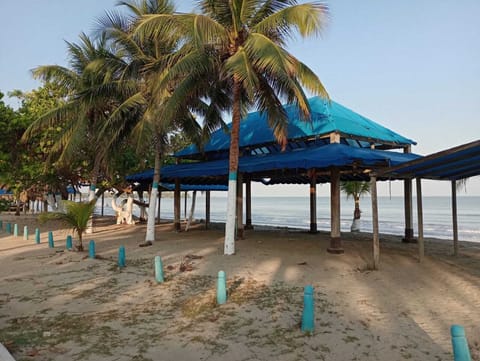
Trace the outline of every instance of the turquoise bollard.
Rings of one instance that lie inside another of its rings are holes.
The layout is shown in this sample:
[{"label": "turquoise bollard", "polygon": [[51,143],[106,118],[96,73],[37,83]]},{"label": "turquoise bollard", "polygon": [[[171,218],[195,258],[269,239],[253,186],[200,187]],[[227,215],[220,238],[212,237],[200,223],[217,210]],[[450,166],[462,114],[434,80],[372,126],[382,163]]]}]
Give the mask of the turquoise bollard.
[{"label": "turquoise bollard", "polygon": [[53,233],[50,231],[48,234],[48,242],[49,248],[54,248],[54,244]]},{"label": "turquoise bollard", "polygon": [[17,237],[18,237],[18,224],[14,224],[14,236]]},{"label": "turquoise bollard", "polygon": [[219,271],[218,273],[217,286],[217,304],[225,304],[227,300],[226,278],[226,275],[224,271]]},{"label": "turquoise bollard", "polygon": [[11,234],[11,223],[7,223],[6,226],[6,232],[9,234]]},{"label": "turquoise bollard", "polygon": [[69,234],[66,239],[66,249],[69,250],[73,249],[72,238],[71,234],[70,236]]},{"label": "turquoise bollard", "polygon": [[164,281],[163,268],[163,264],[160,256],[155,256],[154,260],[155,272],[155,278],[157,283],[163,283]]},{"label": "turquoise bollard", "polygon": [[35,240],[37,244],[40,244],[40,232],[39,228],[36,228],[35,233]]},{"label": "turquoise bollard", "polygon": [[468,345],[467,339],[466,339],[464,327],[457,325],[452,325],[451,328],[452,345],[453,347],[454,361],[471,361],[471,357]]},{"label": "turquoise bollard", "polygon": [[121,268],[126,266],[125,253],[125,248],[124,246],[120,246],[119,249],[118,262],[118,266],[121,267]]},{"label": "turquoise bollard", "polygon": [[95,244],[94,240],[90,240],[89,245],[89,258],[94,259],[95,259]]},{"label": "turquoise bollard", "polygon": [[304,306],[302,315],[301,330],[304,332],[314,332],[314,309],[313,286],[307,285],[304,289]]},{"label": "turquoise bollard", "polygon": [[28,228],[25,224],[23,234],[23,238],[24,240],[28,240],[29,235],[28,234]]}]

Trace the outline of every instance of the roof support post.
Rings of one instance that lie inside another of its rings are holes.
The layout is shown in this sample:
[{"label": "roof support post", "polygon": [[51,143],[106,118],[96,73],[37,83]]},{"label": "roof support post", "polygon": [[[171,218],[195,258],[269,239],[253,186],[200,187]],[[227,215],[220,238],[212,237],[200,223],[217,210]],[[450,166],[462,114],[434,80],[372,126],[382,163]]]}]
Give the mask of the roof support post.
[{"label": "roof support post", "polygon": [[239,172],[237,178],[237,191],[236,206],[237,208],[236,213],[236,217],[237,239],[244,239],[244,235],[243,214],[243,174]]},{"label": "roof support post", "polygon": [[182,231],[181,230],[180,215],[180,179],[175,177],[174,201],[174,230],[178,232]]},{"label": "roof support post", "polygon": [[251,179],[248,177],[245,182],[246,198],[246,220],[245,229],[253,229],[251,211]]},{"label": "roof support post", "polygon": [[205,193],[205,212],[206,216],[205,223],[205,229],[209,229],[210,223],[210,190],[207,190]]},{"label": "roof support post", "polygon": [[457,206],[456,181],[452,179],[451,183],[452,203],[452,213],[453,233],[453,237],[454,255],[457,256],[459,252],[458,235],[457,211]]},{"label": "roof support post", "polygon": [[[417,241],[414,239],[413,222],[412,197],[412,179],[404,179],[404,203],[405,225],[405,234],[402,242],[409,243],[414,243]],[[404,148],[404,153],[411,153],[411,146],[409,145]]]},{"label": "roof support post", "polygon": [[317,199],[316,194],[316,172],[314,168],[309,171],[310,181],[310,233],[317,233],[317,218],[316,207],[317,209],[316,202]]},{"label": "roof support post", "polygon": [[330,187],[331,193],[331,232],[330,247],[326,250],[330,253],[337,254],[341,254],[345,252],[342,246],[340,226],[340,172],[338,168],[334,167],[331,170],[331,176]]},{"label": "roof support post", "polygon": [[422,262],[424,257],[424,246],[423,223],[423,206],[422,197],[421,178],[416,178],[416,188],[417,208],[418,230],[418,242],[419,262]]},{"label": "roof support post", "polygon": [[184,191],[184,217],[186,223],[187,221],[187,203],[188,195],[188,191]]},{"label": "roof support post", "polygon": [[162,192],[159,188],[158,197],[158,202],[157,217],[157,221],[159,225],[161,221],[161,200]]},{"label": "roof support post", "polygon": [[373,235],[373,269],[378,270],[379,264],[380,249],[379,238],[379,229],[378,212],[378,208],[376,176],[375,174],[370,174],[370,191],[372,206],[372,213]]}]

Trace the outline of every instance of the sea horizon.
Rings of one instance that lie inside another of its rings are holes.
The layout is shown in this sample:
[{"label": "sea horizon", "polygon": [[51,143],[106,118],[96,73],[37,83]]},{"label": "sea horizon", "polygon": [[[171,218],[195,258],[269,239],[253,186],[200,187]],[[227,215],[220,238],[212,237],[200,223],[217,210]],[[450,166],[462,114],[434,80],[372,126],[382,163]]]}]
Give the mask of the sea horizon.
[{"label": "sea horizon", "polygon": [[[252,223],[256,225],[305,229],[310,229],[309,196],[256,196],[252,195]],[[447,196],[422,196],[423,203],[424,237],[447,239],[453,239],[453,229],[451,197]],[[463,241],[480,242],[480,196],[461,195],[457,199],[458,228],[459,240]],[[404,201],[402,196],[378,196],[379,228],[380,233],[399,235],[404,235]],[[317,196],[317,230],[330,231],[330,198],[326,196]],[[210,217],[211,222],[224,223],[226,211],[226,199],[224,195],[217,195],[212,191]],[[345,195],[341,196],[341,232],[349,232],[353,216],[354,203],[352,198],[347,199]],[[361,217],[361,232],[372,232],[371,201],[370,196],[365,196],[360,199]],[[161,197],[161,219],[173,219],[173,197]],[[198,191],[195,206],[194,219],[205,220],[205,195]],[[191,210],[192,197],[190,192],[187,198],[187,209],[185,213],[185,199],[182,192],[181,209],[181,219],[188,217]],[[417,234],[417,210],[416,197],[413,195],[412,209],[413,213],[414,233]],[[106,198],[104,214],[114,215],[110,200]],[[134,215],[138,217],[140,213],[139,207],[134,205]],[[101,214],[101,200],[97,204],[96,214]]]}]

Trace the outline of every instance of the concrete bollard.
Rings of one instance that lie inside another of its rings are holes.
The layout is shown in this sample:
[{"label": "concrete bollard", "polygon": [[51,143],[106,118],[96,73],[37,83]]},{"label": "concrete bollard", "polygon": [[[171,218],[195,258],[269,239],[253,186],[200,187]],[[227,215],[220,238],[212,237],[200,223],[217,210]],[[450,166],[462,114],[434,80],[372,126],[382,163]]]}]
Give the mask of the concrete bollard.
[{"label": "concrete bollard", "polygon": [[89,258],[94,259],[95,259],[95,244],[94,240],[90,240],[89,245]]},{"label": "concrete bollard", "polygon": [[157,281],[157,283],[163,283],[164,279],[163,278],[163,267],[162,258],[159,256],[155,256],[155,281]]},{"label": "concrete bollard", "polygon": [[13,233],[12,232],[11,227],[11,223],[7,223],[6,226],[6,232],[9,234]]},{"label": "concrete bollard", "polygon": [[14,224],[14,236],[17,237],[18,237],[18,224]]},{"label": "concrete bollard", "polygon": [[217,287],[217,304],[225,304],[227,300],[227,293],[226,278],[226,274],[223,270],[218,272]]},{"label": "concrete bollard", "polygon": [[314,309],[313,286],[307,285],[304,289],[304,306],[302,315],[301,330],[304,332],[314,332]]},{"label": "concrete bollard", "polygon": [[118,266],[121,268],[126,266],[125,253],[125,248],[124,246],[120,246],[119,248],[118,261]]},{"label": "concrete bollard", "polygon": [[51,230],[48,234],[48,244],[49,248],[54,248],[54,243],[53,234]]},{"label": "concrete bollard", "polygon": [[39,228],[36,228],[35,231],[35,240],[37,244],[40,244],[40,232]]},{"label": "concrete bollard", "polygon": [[452,348],[453,346],[454,361],[471,361],[471,358],[467,340],[466,337],[464,327],[459,325],[451,325]]},{"label": "concrete bollard", "polygon": [[23,238],[24,240],[28,240],[29,235],[28,232],[28,226],[25,225],[24,227],[23,234]]},{"label": "concrete bollard", "polygon": [[72,236],[71,235],[67,235],[66,240],[66,249],[68,250],[72,250],[73,248],[72,240]]}]

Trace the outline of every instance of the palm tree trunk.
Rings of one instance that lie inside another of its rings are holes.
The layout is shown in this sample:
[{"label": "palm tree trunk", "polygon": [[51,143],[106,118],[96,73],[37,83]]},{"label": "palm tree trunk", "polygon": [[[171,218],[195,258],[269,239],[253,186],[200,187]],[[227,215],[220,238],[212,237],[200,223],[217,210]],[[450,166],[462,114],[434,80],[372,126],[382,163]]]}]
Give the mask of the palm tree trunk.
[{"label": "palm tree trunk", "polygon": [[76,247],[77,251],[83,252],[81,251],[85,250],[83,248],[82,236],[82,233],[79,232],[78,235],[78,243],[77,241]]},{"label": "palm tree trunk", "polygon": [[355,204],[354,213],[354,219],[360,219],[361,217],[361,213],[359,205],[360,201],[360,196],[358,195],[356,195],[354,199]]},{"label": "palm tree trunk", "polygon": [[157,141],[155,145],[155,155],[154,172],[152,188],[150,194],[148,213],[147,224],[147,228],[145,242],[146,243],[155,241],[155,218],[156,202],[158,195],[158,190],[160,178],[160,163],[161,165],[159,141]]},{"label": "palm tree trunk", "polygon": [[360,221],[361,213],[359,205],[360,199],[360,195],[356,194],[354,194],[354,205],[355,203],[354,211],[354,215],[351,227],[351,232],[359,232],[360,230]]},{"label": "palm tree trunk", "polygon": [[[89,190],[88,198],[88,202],[89,202],[93,201],[96,197],[96,184],[98,179],[99,167],[100,169],[99,162],[99,158],[100,157],[96,156],[94,162],[94,166],[92,172]],[[86,232],[88,234],[92,234],[93,232],[93,211],[92,214],[88,222]]]},{"label": "palm tree trunk", "polygon": [[225,232],[224,255],[231,255],[235,253],[235,235],[236,213],[236,200],[237,180],[239,156],[239,132],[241,116],[241,106],[240,102],[241,90],[241,85],[238,79],[234,76],[233,95],[232,128],[231,127],[229,158],[229,173],[226,226]]}]

